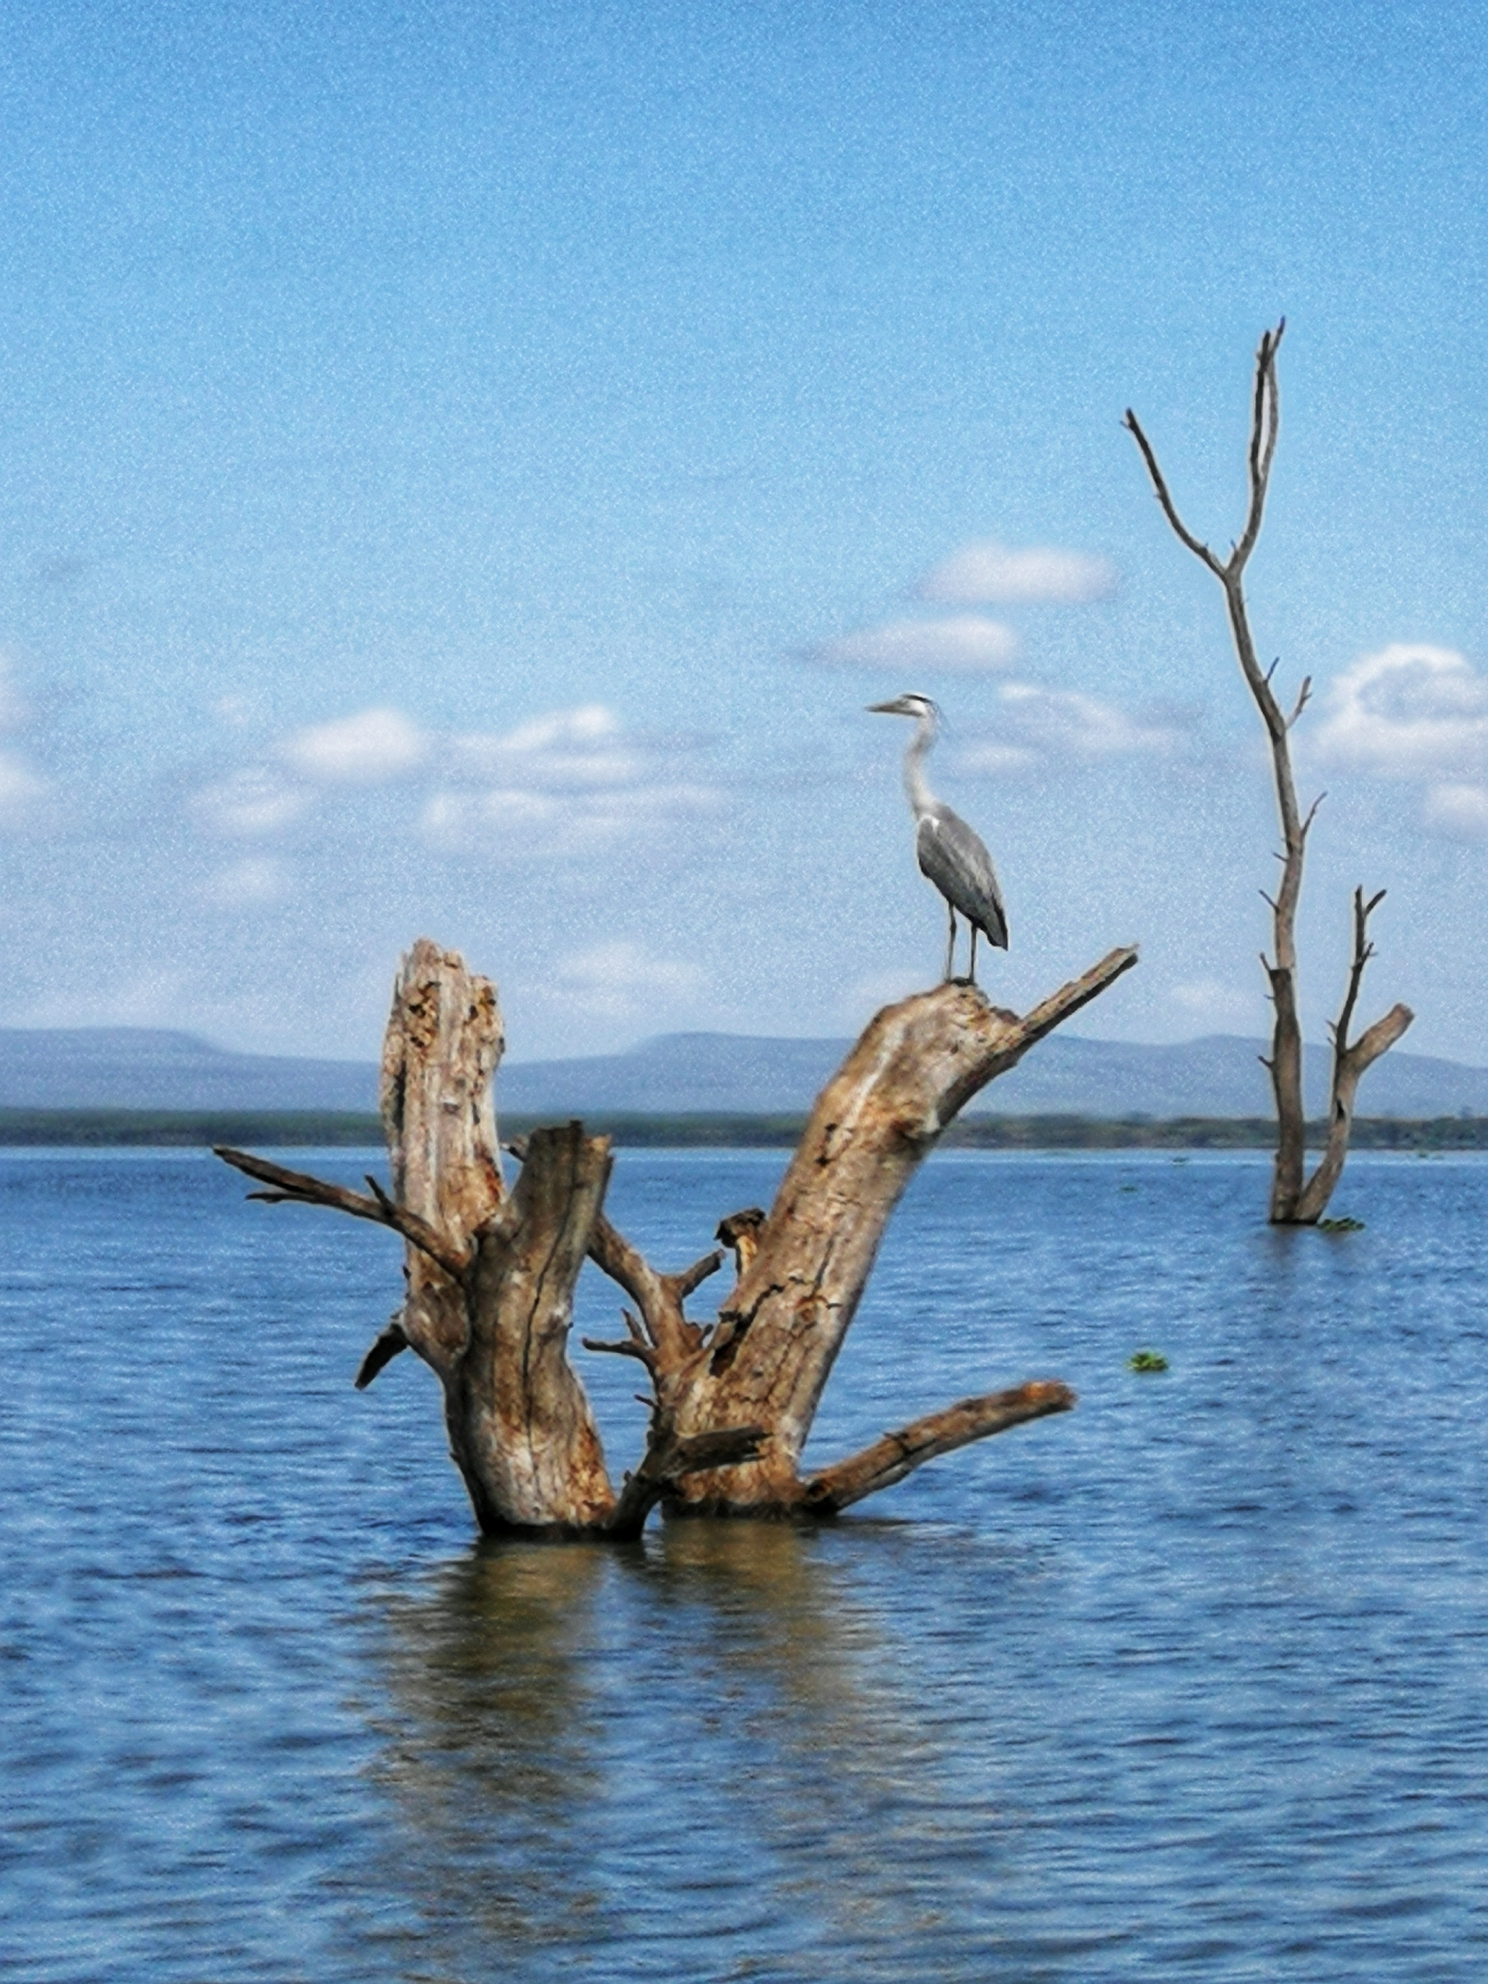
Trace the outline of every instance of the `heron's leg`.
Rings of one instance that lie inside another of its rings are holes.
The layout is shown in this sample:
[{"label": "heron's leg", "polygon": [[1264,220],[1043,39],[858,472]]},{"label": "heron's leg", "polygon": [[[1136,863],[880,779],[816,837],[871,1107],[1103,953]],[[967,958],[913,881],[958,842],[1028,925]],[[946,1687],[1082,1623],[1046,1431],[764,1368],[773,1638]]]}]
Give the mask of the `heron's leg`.
[{"label": "heron's leg", "polygon": [[970,925],[970,981],[974,986],[976,982],[976,954],[978,931],[978,927],[973,921]]},{"label": "heron's leg", "polygon": [[948,903],[949,925],[949,936],[947,956],[944,978],[947,982],[952,979],[956,933],[956,919],[954,907]]}]

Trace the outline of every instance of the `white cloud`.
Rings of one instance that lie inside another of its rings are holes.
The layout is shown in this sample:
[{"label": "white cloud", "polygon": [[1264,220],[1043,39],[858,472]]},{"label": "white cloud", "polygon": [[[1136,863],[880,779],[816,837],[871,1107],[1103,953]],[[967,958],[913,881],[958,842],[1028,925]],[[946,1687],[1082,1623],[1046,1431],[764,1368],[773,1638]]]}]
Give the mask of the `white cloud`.
[{"label": "white cloud", "polygon": [[1014,682],[999,686],[1000,713],[993,730],[963,746],[956,754],[956,766],[964,772],[993,774],[1025,768],[1042,761],[1090,761],[1139,754],[1166,755],[1183,741],[1184,729],[1171,717],[1133,715],[1117,706],[1079,692],[1054,690],[1030,683]]},{"label": "white cloud", "polygon": [[1362,657],[1335,679],[1328,693],[1326,718],[1312,740],[1314,749],[1326,759],[1369,767],[1388,774],[1427,776],[1474,770],[1488,764],[1488,683],[1459,652],[1429,645],[1396,643]]},{"label": "white cloud", "polygon": [[569,1008],[590,1017],[618,1020],[665,1016],[668,1007],[691,1005],[706,984],[706,974],[695,964],[650,958],[632,941],[617,940],[603,943],[561,964],[556,974],[557,997]]},{"label": "white cloud", "polygon": [[920,598],[951,604],[1024,604],[1047,603],[1083,604],[1109,597],[1116,590],[1119,576],[1113,564],[1102,556],[1050,547],[1010,548],[995,540],[982,540],[967,544],[924,576],[916,590]]},{"label": "white cloud", "polygon": [[926,671],[985,672],[1006,668],[1020,651],[1019,635],[1004,624],[980,616],[967,615],[937,620],[907,619],[852,633],[807,649],[807,658],[825,665],[870,668],[907,673]]},{"label": "white cloud", "polygon": [[1488,679],[1459,651],[1422,643],[1394,643],[1362,656],[1336,677],[1328,690],[1325,719],[1310,742],[1321,760],[1353,765],[1380,775],[1428,782],[1420,818],[1428,829],[1462,841],[1488,838],[1488,793],[1481,776],[1488,768]]},{"label": "white cloud", "polygon": [[1427,792],[1422,818],[1427,826],[1453,838],[1468,840],[1488,839],[1488,788],[1468,783],[1446,782],[1434,786]]},{"label": "white cloud", "polygon": [[[330,790],[401,777],[413,781],[416,828],[427,844],[446,853],[474,853],[497,859],[582,854],[643,837],[658,825],[715,809],[719,793],[689,774],[697,745],[628,734],[613,711],[601,704],[545,713],[502,733],[443,735],[423,730],[400,711],[376,708],[294,733],[276,746],[276,756],[305,775],[299,780],[271,764],[248,764],[195,794],[189,804],[199,823],[215,836],[252,840],[272,837],[315,807],[331,805]],[[237,891],[240,901],[267,887],[268,866],[244,862],[227,872],[236,879],[211,885]]]},{"label": "white cloud", "polygon": [[311,802],[309,794],[285,783],[275,771],[259,766],[242,768],[223,781],[194,794],[191,805],[198,818],[211,832],[228,837],[255,838],[273,835],[304,813]]},{"label": "white cloud", "polygon": [[296,769],[311,779],[332,783],[373,784],[401,776],[419,767],[429,756],[432,740],[397,708],[377,707],[294,732],[280,747],[282,756]]},{"label": "white cloud", "polygon": [[604,705],[590,704],[537,716],[506,733],[452,737],[440,750],[441,782],[425,801],[419,829],[431,844],[448,852],[477,852],[496,859],[584,854],[641,837],[665,823],[715,810],[720,797],[713,787],[685,775],[693,749],[627,733],[615,713]]},{"label": "white cloud", "polygon": [[289,874],[283,863],[267,857],[247,857],[219,871],[204,884],[199,892],[202,900],[212,906],[230,909],[263,906],[281,900],[289,890]]}]

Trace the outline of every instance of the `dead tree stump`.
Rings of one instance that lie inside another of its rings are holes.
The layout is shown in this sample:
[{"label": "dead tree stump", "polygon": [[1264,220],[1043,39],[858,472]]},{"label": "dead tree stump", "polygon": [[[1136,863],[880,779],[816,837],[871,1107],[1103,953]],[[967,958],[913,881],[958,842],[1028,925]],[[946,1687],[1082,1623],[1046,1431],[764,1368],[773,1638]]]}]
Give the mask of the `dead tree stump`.
[{"label": "dead tree stump", "polygon": [[[580,1123],[538,1130],[514,1150],[523,1168],[514,1190],[502,1178],[489,1084],[504,1045],[494,987],[425,939],[402,961],[385,1041],[381,1103],[394,1180],[391,1196],[369,1177],[365,1196],[234,1149],[217,1154],[267,1188],[250,1197],[328,1206],[394,1228],[407,1242],[405,1302],[366,1354],[356,1382],[362,1388],[403,1349],[412,1349],[440,1378],[451,1453],[484,1533],[536,1532],[634,1538],[659,1500],[678,1513],[827,1517],[946,1451],[1075,1403],[1069,1387],[1050,1379],[963,1400],[887,1435],[860,1453],[803,1478],[799,1464],[818,1404],[867,1282],[890,1214],[916,1168],[969,1099],[1136,962],[1135,950],[1118,949],[1023,1018],[992,1006],[977,986],[954,980],[880,1011],[818,1099],[772,1207],[730,1214],[715,1236],[734,1254],[736,1285],[708,1324],[686,1315],[687,1298],[725,1262],[717,1249],[677,1273],[658,1273],[607,1219],[602,1205],[612,1160],[608,1138],[586,1136]],[[653,1401],[646,1451],[615,1492],[585,1389],[567,1354],[575,1285],[586,1256],[621,1286],[632,1303],[622,1340],[585,1347],[629,1356],[647,1368]]]}]

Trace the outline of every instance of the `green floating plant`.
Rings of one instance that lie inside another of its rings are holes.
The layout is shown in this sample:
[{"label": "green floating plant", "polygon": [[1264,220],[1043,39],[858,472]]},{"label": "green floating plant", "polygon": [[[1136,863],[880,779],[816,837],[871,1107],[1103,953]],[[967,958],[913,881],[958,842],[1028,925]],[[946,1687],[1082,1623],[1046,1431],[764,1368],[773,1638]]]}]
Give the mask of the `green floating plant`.
[{"label": "green floating plant", "polygon": [[1134,1372],[1143,1373],[1166,1372],[1169,1367],[1167,1358],[1159,1352],[1145,1349],[1136,1351],[1127,1361],[1127,1368]]},{"label": "green floating plant", "polygon": [[1349,1216],[1321,1219],[1317,1223],[1319,1231],[1332,1234],[1350,1233],[1364,1230],[1366,1222]]}]

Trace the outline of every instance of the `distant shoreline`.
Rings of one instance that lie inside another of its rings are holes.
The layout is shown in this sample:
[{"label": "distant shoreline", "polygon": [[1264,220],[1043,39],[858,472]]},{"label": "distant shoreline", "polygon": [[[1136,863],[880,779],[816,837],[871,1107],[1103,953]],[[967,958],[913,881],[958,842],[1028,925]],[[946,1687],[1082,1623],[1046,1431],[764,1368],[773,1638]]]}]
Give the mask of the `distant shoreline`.
[{"label": "distant shoreline", "polygon": [[[207,1147],[224,1143],[240,1147],[379,1146],[384,1142],[379,1118],[369,1113],[310,1111],[305,1112],[105,1110],[52,1110],[0,1108],[0,1147]],[[1268,1148],[1275,1142],[1275,1124],[1268,1118],[1109,1119],[1062,1115],[973,1116],[954,1123],[943,1140],[948,1147],[985,1149]],[[798,1141],[805,1119],[797,1116],[715,1114],[649,1115],[597,1111],[583,1119],[594,1134],[609,1134],[620,1147],[790,1148]],[[1488,1149],[1488,1116],[1454,1116],[1423,1119],[1361,1118],[1355,1121],[1352,1142],[1355,1149],[1434,1150]],[[540,1119],[514,1114],[501,1120],[503,1135],[525,1134]],[[1326,1123],[1309,1125],[1309,1144],[1318,1148],[1325,1139]]]}]

